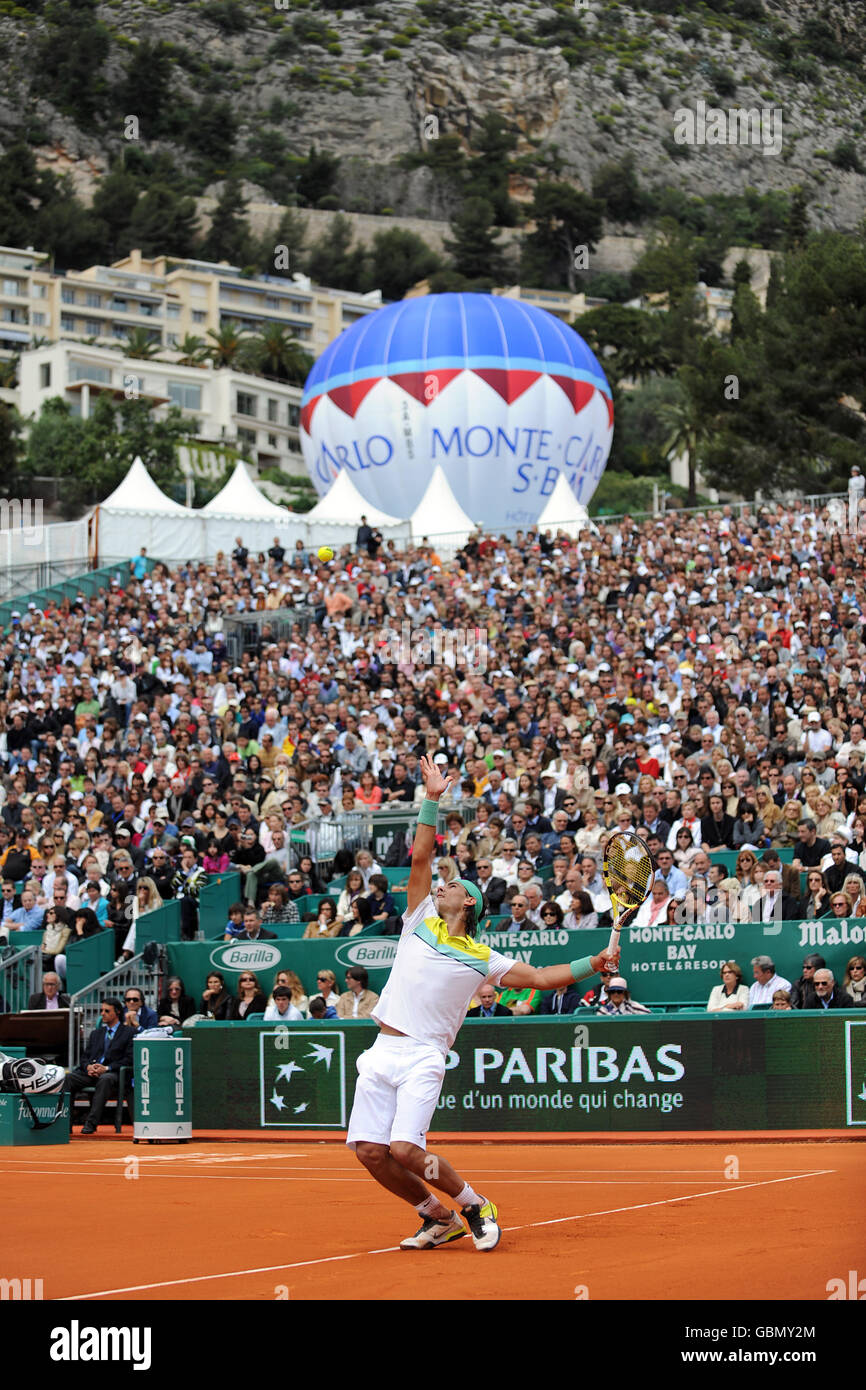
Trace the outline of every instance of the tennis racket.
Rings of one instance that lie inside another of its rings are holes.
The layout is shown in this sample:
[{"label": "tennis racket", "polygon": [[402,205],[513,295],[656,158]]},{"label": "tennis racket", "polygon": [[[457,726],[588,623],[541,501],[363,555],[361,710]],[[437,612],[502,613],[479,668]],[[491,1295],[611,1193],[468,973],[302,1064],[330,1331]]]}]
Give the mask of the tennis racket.
[{"label": "tennis racket", "polygon": [[602,868],[603,879],[610,895],[614,913],[614,922],[611,932],[608,951],[619,950],[620,931],[630,922],[650,892],[657,866],[644,841],[635,833],[627,831],[614,834],[606,846]]}]

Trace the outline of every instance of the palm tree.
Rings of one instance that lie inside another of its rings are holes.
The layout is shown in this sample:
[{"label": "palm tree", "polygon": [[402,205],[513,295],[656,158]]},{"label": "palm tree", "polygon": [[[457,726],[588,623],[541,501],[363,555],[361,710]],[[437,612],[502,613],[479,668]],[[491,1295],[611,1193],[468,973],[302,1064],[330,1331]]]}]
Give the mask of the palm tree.
[{"label": "palm tree", "polygon": [[665,404],[660,407],[660,418],[670,431],[662,447],[663,454],[667,457],[685,454],[688,470],[688,506],[696,505],[696,472],[699,451],[709,434],[707,423],[696,401],[684,391],[680,401]]},{"label": "palm tree", "polygon": [[213,339],[213,345],[208,348],[208,355],[215,367],[232,367],[238,365],[239,359],[243,356],[247,341],[242,330],[234,322],[228,321],[217,330],[208,329],[208,337]]},{"label": "palm tree", "polygon": [[181,354],[177,365],[194,366],[203,366],[207,360],[208,352],[208,347],[203,339],[193,334],[186,334],[181,342],[177,345],[176,351]]},{"label": "palm tree", "polygon": [[628,342],[622,344],[614,356],[613,365],[620,380],[630,380],[637,383],[655,374],[665,374],[670,370],[671,364],[670,356],[663,344],[660,330],[654,325],[647,325],[645,331]]},{"label": "palm tree", "polygon": [[292,337],[284,326],[274,323],[267,326],[264,331],[250,342],[249,362],[254,371],[278,380],[301,385],[305,380],[311,368],[313,360],[296,339]]},{"label": "palm tree", "polygon": [[20,355],[16,355],[9,359],[0,359],[0,389],[14,389],[18,383],[18,370],[20,359]]},{"label": "palm tree", "polygon": [[124,355],[132,358],[149,359],[155,356],[161,345],[158,339],[154,339],[150,330],[140,327],[134,327],[129,333],[124,345]]}]

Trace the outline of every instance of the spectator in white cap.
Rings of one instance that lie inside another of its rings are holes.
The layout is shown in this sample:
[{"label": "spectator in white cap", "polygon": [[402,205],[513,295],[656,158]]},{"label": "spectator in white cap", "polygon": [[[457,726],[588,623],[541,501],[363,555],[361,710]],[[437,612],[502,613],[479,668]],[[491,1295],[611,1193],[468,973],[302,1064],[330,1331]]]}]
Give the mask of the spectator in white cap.
[{"label": "spectator in white cap", "polygon": [[806,717],[802,745],[805,756],[825,754],[833,747],[833,738],[831,733],[823,727],[820,713],[814,709]]},{"label": "spectator in white cap", "polygon": [[620,1016],[638,1014],[649,1014],[652,1010],[631,998],[626,979],[616,974],[605,985],[606,997],[598,1006],[597,1013],[606,1016]]}]

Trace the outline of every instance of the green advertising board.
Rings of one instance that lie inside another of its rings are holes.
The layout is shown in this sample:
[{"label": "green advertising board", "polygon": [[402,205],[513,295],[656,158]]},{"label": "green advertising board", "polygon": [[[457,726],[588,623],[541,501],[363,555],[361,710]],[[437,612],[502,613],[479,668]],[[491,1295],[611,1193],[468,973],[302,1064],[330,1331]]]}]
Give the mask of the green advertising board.
[{"label": "green advertising board", "polygon": [[[842,1012],[714,1015],[700,1020],[677,1016],[606,1019],[580,1016],[561,1019],[467,1020],[452,1048],[431,1131],[540,1131],[549,1132],[833,1129],[866,1125],[866,1020]],[[191,1029],[194,1128],[247,1129],[343,1129],[352,1106],[358,1056],[376,1040],[376,1026],[364,1020],[321,1024],[264,1025],[205,1023]]]},{"label": "green advertising board", "polygon": [[[348,1119],[347,1100],[349,1089],[346,1062],[346,1034],[339,1027],[257,1028],[259,1052],[259,1125],[264,1128],[309,1128],[312,1120],[317,1128],[345,1128]],[[370,1029],[364,1028],[366,1038]]]},{"label": "green advertising board", "polygon": [[[23,1095],[8,1093],[0,1094],[0,1146],[19,1146],[54,1145],[68,1143],[70,1136],[71,1096],[65,1093],[62,1098],[54,1094],[30,1095],[28,1104]],[[39,1129],[34,1127],[31,1106],[39,1121],[47,1127]],[[5,1049],[10,1056],[13,1049]]]},{"label": "green advertising board", "polygon": [[[658,1003],[705,1006],[712,988],[720,982],[721,963],[732,958],[740,964],[746,984],[752,984],[751,959],[758,955],[771,955],[779,974],[792,982],[800,976],[804,954],[819,950],[840,981],[850,956],[866,950],[866,921],[826,919],[820,921],[759,924],[664,924],[623,933],[622,972],[627,976],[632,996],[651,1007]],[[315,992],[318,969],[334,969],[341,987],[347,967],[362,964],[369,972],[371,989],[380,993],[392,965],[399,937],[360,937],[319,941],[286,940],[247,942],[169,943],[169,969],[183,978],[187,991],[200,999],[209,969],[220,970],[233,990],[241,970],[252,970],[269,991],[278,969],[294,969],[308,992]],[[579,955],[600,953],[608,945],[608,931],[538,930],[517,933],[483,932],[480,938],[502,954],[539,966],[565,962]]]},{"label": "green advertising board", "polygon": [[851,1126],[866,1126],[866,1019],[857,1020],[847,1019],[845,1025],[846,1034],[845,1047],[846,1091],[846,1125]]}]

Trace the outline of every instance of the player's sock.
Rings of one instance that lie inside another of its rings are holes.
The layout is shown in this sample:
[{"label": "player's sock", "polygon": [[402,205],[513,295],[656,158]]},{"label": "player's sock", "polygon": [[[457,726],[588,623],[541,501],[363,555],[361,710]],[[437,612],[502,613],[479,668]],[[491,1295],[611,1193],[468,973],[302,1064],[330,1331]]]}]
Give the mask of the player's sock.
[{"label": "player's sock", "polygon": [[466,1183],[459,1194],[454,1199],[459,1207],[473,1206],[482,1205],[484,1199],[478,1195],[470,1185]]},{"label": "player's sock", "polygon": [[420,1203],[415,1205],[415,1209],[423,1218],[434,1217],[444,1205],[435,1195],[430,1194]]}]

